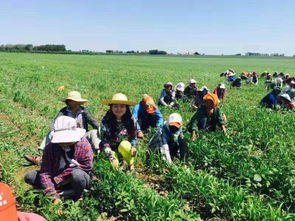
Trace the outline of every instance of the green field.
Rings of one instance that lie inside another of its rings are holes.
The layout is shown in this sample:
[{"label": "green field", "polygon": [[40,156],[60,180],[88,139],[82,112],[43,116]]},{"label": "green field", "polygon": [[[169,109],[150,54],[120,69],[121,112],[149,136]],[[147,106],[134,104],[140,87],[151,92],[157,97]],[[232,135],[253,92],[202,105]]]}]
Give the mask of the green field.
[{"label": "green field", "polygon": [[[36,169],[36,167],[28,166],[22,155],[37,153],[36,148],[48,130],[48,125],[58,112],[64,105],[60,100],[66,96],[68,91],[77,90],[89,101],[87,108],[99,122],[108,108],[100,104],[101,100],[108,99],[115,93],[121,92],[127,95],[130,100],[139,101],[144,92],[158,99],[164,82],[171,81],[174,85],[180,82],[186,83],[188,79],[195,78],[198,87],[205,85],[211,89],[225,80],[218,75],[230,67],[240,73],[244,71],[255,71],[259,73],[265,71],[290,73],[294,76],[295,58],[251,57],[188,57],[113,55],[90,56],[86,55],[56,55],[40,54],[0,53],[0,180],[13,187],[18,200],[19,209],[23,211],[35,211],[49,220],[98,220],[143,220],[295,220],[295,118],[294,113],[269,111],[258,107],[258,103],[267,92],[261,78],[258,86],[243,85],[241,89],[229,89],[221,108],[228,118],[228,132],[230,137],[226,138],[221,132],[202,134],[196,142],[189,141],[189,159],[185,166],[178,161],[169,168],[157,155],[147,160],[145,154],[147,138],[139,146],[139,153],[136,163],[137,174],[111,170],[108,161],[102,156],[96,156],[94,170],[100,181],[93,183],[91,190],[87,193],[83,202],[65,202],[63,215],[59,218],[50,208],[49,200],[42,196],[41,191],[31,191],[29,186],[23,183],[24,172]],[[179,112],[187,123],[194,113],[188,104],[181,104]],[[164,118],[175,110],[161,108]],[[57,88],[64,85],[66,90],[59,92]]]}]

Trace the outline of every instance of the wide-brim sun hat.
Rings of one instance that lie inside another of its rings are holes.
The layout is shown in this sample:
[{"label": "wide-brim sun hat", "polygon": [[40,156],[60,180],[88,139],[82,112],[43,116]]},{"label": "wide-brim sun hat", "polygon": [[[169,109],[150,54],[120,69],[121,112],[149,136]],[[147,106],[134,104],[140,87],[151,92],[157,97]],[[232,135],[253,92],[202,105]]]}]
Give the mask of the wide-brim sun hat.
[{"label": "wide-brim sun hat", "polygon": [[185,87],[184,83],[181,82],[177,84],[176,87],[177,90],[183,92],[185,88]]},{"label": "wide-brim sun hat", "polygon": [[205,90],[209,91],[209,89],[205,86],[204,86],[198,91],[204,91]]},{"label": "wide-brim sun hat", "polygon": [[225,84],[224,83],[220,83],[219,88],[224,89],[225,89]]},{"label": "wide-brim sun hat", "polygon": [[167,124],[170,126],[177,126],[175,127],[179,128],[181,127],[183,123],[181,115],[177,113],[174,113],[170,114],[167,120]]},{"label": "wide-brim sun hat", "polygon": [[126,95],[121,93],[118,93],[114,95],[113,96],[111,100],[103,100],[101,103],[105,105],[117,104],[134,105],[138,103],[131,101],[129,101]]},{"label": "wide-brim sun hat", "polygon": [[81,96],[81,94],[77,91],[71,91],[70,93],[69,91],[67,98],[66,98],[61,101],[65,102],[67,100],[72,100],[77,102],[84,103],[88,101],[87,99],[83,99]]},{"label": "wide-brim sun hat", "polygon": [[77,128],[77,123],[75,119],[67,116],[60,116],[55,120],[54,125],[54,129],[52,133],[52,136],[51,143],[71,143],[80,141],[81,138],[85,135],[86,131],[86,130],[81,128]]}]

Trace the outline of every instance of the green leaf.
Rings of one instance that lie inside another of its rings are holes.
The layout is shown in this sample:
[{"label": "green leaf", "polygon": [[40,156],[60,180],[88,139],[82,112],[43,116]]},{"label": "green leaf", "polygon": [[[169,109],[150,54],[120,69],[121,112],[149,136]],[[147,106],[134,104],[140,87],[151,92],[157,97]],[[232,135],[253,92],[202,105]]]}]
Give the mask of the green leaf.
[{"label": "green leaf", "polygon": [[254,177],[254,181],[259,182],[263,181],[262,180],[261,176],[259,174],[255,174]]}]

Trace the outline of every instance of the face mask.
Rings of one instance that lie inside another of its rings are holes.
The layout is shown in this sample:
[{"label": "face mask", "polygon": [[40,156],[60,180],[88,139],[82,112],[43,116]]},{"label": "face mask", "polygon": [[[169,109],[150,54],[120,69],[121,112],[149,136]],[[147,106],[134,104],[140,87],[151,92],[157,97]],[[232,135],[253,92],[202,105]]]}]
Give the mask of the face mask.
[{"label": "face mask", "polygon": [[171,133],[175,133],[180,129],[174,126],[169,126],[169,130]]}]

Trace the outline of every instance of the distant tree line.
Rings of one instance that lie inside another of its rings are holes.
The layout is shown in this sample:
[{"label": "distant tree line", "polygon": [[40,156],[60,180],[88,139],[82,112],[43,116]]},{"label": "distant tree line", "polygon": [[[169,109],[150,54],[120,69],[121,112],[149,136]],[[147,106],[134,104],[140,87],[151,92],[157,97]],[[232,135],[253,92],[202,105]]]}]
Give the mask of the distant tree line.
[{"label": "distant tree line", "polygon": [[47,52],[65,52],[66,50],[66,46],[64,45],[46,44],[47,45],[34,46],[31,44],[7,44],[5,45],[0,45],[0,51],[1,51],[24,52],[42,51]]},{"label": "distant tree line", "polygon": [[260,53],[252,52],[249,52],[245,53],[245,56],[271,56],[284,57],[285,55],[284,54],[274,53],[269,54],[265,53]]}]

